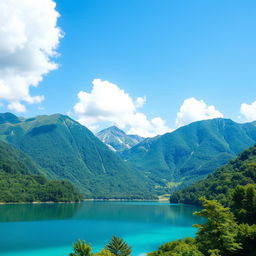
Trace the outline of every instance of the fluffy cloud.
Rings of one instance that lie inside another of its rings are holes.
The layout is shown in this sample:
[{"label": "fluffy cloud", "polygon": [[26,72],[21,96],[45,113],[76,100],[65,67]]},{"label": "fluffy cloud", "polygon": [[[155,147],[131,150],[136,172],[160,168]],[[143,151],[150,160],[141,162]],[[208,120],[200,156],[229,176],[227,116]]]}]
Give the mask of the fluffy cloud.
[{"label": "fluffy cloud", "polygon": [[240,112],[246,120],[247,121],[255,121],[256,119],[256,101],[255,101],[251,104],[247,104],[245,103],[241,104],[240,111]]},{"label": "fluffy cloud", "polygon": [[167,132],[169,130],[164,121],[160,117],[156,117],[151,120],[149,120],[145,114],[138,112],[138,108],[142,107],[146,101],[146,97],[138,97],[137,99],[133,99],[124,91],[114,84],[100,79],[96,79],[92,81],[93,85],[91,92],[89,93],[82,91],[78,92],[78,101],[73,108],[75,113],[78,117],[78,121],[92,129],[97,128],[99,123],[107,122],[118,126],[123,129],[128,129],[128,133],[135,134],[146,137],[150,137]]},{"label": "fluffy cloud", "polygon": [[223,114],[218,111],[213,105],[208,106],[203,100],[198,100],[192,97],[193,98],[186,99],[181,106],[176,118],[176,126],[179,127],[186,125],[195,121],[210,119],[217,118],[223,118]]},{"label": "fluffy cloud", "polygon": [[30,93],[30,87],[36,87],[43,78],[43,76],[52,70],[56,69],[57,65],[50,59],[56,55],[56,48],[62,35],[60,30],[57,26],[58,13],[55,9],[55,3],[51,0],[0,0],[0,7],[1,12],[0,19],[0,101],[5,101],[9,103],[8,108],[14,111],[23,112],[26,110],[24,103],[39,103],[45,98],[42,96],[32,96]]}]

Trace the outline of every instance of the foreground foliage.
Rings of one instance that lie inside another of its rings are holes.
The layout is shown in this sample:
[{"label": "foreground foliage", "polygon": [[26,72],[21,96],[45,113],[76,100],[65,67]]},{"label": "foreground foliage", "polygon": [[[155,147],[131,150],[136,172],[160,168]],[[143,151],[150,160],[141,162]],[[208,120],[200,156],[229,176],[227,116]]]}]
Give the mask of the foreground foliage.
[{"label": "foreground foliage", "polygon": [[73,245],[74,252],[69,254],[69,256],[91,256],[93,255],[92,251],[92,247],[83,240],[79,240],[74,244]]},{"label": "foreground foliage", "polygon": [[114,236],[113,236],[111,241],[104,247],[108,250],[113,254],[117,256],[129,256],[131,253],[131,247],[121,238]]},{"label": "foreground foliage", "polygon": [[84,241],[78,240],[74,245],[73,243],[73,248],[74,252],[69,254],[69,256],[94,256],[92,255],[99,256],[130,256],[131,254],[131,247],[121,238],[114,236],[113,236],[110,242],[99,252],[95,254],[93,252],[92,246],[88,244]]},{"label": "foreground foliage", "polygon": [[215,200],[208,200],[204,198],[200,198],[203,208],[200,212],[194,214],[207,218],[207,220],[204,224],[198,225],[193,225],[199,229],[194,240],[191,238],[182,239],[168,243],[164,245],[160,246],[159,250],[148,254],[150,256],[161,256],[165,255],[176,256],[255,256],[256,248],[256,217],[255,213],[256,207],[256,185],[237,186],[232,195],[231,203],[232,207],[231,209],[223,206]]}]

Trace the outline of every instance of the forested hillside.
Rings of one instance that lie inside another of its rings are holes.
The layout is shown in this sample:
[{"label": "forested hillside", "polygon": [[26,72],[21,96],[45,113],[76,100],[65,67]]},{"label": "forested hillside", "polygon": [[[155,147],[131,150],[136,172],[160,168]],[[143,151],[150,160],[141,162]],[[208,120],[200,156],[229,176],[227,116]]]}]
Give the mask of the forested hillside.
[{"label": "forested hillside", "polygon": [[81,200],[81,195],[77,191],[69,182],[63,181],[51,181],[41,175],[45,172],[27,156],[23,153],[7,144],[1,141],[0,142],[0,202],[14,202],[53,201],[57,202],[76,201]]},{"label": "forested hillside", "polygon": [[237,185],[241,185],[252,184],[256,183],[256,146],[254,146],[242,152],[236,159],[232,160],[224,166],[217,169],[214,173],[209,175],[206,179],[202,180],[195,184],[186,188],[183,190],[174,192],[171,196],[170,201],[174,203],[181,202],[179,203],[195,204],[199,204],[199,197],[204,196],[208,199],[215,199],[226,205],[230,206],[231,199],[233,190]]},{"label": "forested hillside", "polygon": [[181,188],[204,178],[211,173],[217,168],[225,164],[230,160],[235,157],[243,150],[253,145],[256,141],[256,128],[255,123],[238,124],[228,119],[213,119],[196,122],[186,126],[182,127],[171,133],[145,140],[122,154],[123,158],[138,168],[156,183],[158,187],[163,187],[172,189],[176,187]]},{"label": "forested hillside", "polygon": [[[2,114],[3,119],[0,125],[0,138],[16,147],[28,155],[41,167],[45,170],[45,175],[53,179],[63,179],[69,181],[82,191],[83,195],[90,198],[152,198],[153,194],[153,187],[148,183],[143,174],[132,168],[95,136],[85,127],[67,116],[57,114],[49,116],[39,116],[34,118],[24,119],[19,119],[13,115]],[[4,122],[4,119],[7,115],[8,117]],[[12,120],[19,120],[13,123]]]}]

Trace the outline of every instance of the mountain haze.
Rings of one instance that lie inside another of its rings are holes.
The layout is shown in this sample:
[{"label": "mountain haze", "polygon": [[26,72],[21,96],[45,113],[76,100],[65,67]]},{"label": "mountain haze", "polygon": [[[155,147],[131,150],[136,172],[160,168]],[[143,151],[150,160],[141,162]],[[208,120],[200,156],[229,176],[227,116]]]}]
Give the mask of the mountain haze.
[{"label": "mountain haze", "polygon": [[163,187],[173,189],[176,187],[182,187],[201,179],[205,177],[210,173],[236,156],[243,150],[253,145],[256,141],[256,127],[255,122],[251,123],[239,124],[227,119],[213,119],[196,122],[178,129],[171,133],[156,137],[146,139],[129,150],[123,152],[122,157],[144,173],[156,183],[159,188]]},{"label": "mountain haze", "polygon": [[103,142],[111,149],[114,151],[123,151],[129,149],[134,146],[140,142],[144,140],[145,139],[137,135],[128,135],[123,131],[115,126],[111,126],[111,127],[105,129],[97,133],[96,136]]}]

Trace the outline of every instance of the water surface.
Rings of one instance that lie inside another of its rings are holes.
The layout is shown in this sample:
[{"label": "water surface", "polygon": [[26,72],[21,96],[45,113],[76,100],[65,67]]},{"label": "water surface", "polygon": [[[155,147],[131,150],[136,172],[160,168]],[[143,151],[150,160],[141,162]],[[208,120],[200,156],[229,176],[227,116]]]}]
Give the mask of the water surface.
[{"label": "water surface", "polygon": [[155,250],[162,244],[178,238],[182,238],[195,235],[196,229],[191,226],[195,223],[202,223],[203,220],[199,217],[192,214],[197,208],[185,205],[174,205],[166,203],[150,202],[82,202],[84,203],[64,204],[35,204],[13,205],[0,205],[0,229],[1,233],[0,246],[0,255],[11,256],[63,256],[72,251],[72,243],[79,238],[85,240],[93,246],[95,252],[99,251],[111,238],[114,235],[122,237],[133,247],[133,255],[138,255]]}]

